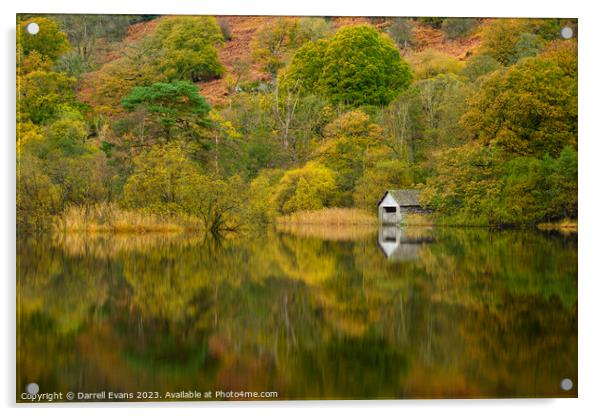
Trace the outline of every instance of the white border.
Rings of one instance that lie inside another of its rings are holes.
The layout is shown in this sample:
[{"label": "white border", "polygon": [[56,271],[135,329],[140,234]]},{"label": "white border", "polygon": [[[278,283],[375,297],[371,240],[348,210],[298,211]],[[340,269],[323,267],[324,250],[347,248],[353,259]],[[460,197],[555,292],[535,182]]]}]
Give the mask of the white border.
[{"label": "white border", "polygon": [[[296,415],[342,413],[354,415],[364,415],[373,409],[382,414],[424,413],[442,415],[498,415],[536,413],[555,415],[582,414],[597,414],[602,407],[599,394],[602,345],[600,332],[602,277],[597,259],[602,233],[598,220],[602,206],[600,194],[602,134],[600,130],[602,106],[601,69],[602,16],[593,1],[549,1],[504,0],[492,2],[478,2],[465,0],[441,1],[330,0],[281,1],[243,0],[138,0],[127,2],[120,0],[85,1],[81,0],[21,0],[15,3],[9,0],[2,3],[2,82],[4,95],[0,101],[3,133],[0,191],[2,196],[2,244],[0,255],[4,266],[1,309],[4,321],[0,346],[3,369],[0,381],[1,402],[9,414],[43,413],[52,415],[79,414],[83,413],[95,415],[140,413],[147,415],[206,413],[219,414],[245,413],[253,415],[286,414]],[[462,400],[405,401],[287,402],[132,404],[75,405],[56,405],[32,407],[14,406],[15,388],[15,243],[15,85],[14,64],[15,40],[14,27],[16,12],[28,13],[208,14],[275,15],[385,15],[416,16],[579,17],[579,210],[579,399],[535,400]]]}]

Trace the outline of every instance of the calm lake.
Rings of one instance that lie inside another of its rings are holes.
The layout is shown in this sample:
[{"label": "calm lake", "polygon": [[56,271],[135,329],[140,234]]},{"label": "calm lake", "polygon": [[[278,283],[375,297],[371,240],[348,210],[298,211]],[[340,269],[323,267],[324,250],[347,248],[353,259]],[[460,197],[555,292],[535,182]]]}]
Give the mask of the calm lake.
[{"label": "calm lake", "polygon": [[[577,397],[577,237],[532,231],[491,231],[483,229],[438,228],[378,229],[367,228],[333,229],[306,227],[253,235],[230,235],[220,240],[191,235],[92,236],[72,235],[46,240],[18,241],[17,401],[29,382],[39,383],[40,392],[157,392],[164,399],[166,392],[195,391],[277,391],[279,399],[355,399],[510,397]],[[572,378],[575,387],[567,392],[560,388],[561,379]]]}]

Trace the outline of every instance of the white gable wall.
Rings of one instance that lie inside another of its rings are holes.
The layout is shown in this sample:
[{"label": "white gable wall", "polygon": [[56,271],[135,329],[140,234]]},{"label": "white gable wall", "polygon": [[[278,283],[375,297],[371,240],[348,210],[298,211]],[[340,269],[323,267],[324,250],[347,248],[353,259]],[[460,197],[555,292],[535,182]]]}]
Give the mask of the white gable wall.
[{"label": "white gable wall", "polygon": [[381,202],[379,205],[379,207],[388,207],[393,206],[397,207],[399,206],[395,199],[392,197],[390,193],[387,193],[385,197]]},{"label": "white gable wall", "polygon": [[[396,200],[392,197],[390,193],[387,193],[379,205],[378,210],[379,221],[382,223],[393,224],[397,224],[401,222],[401,215],[399,206]],[[385,210],[386,207],[395,207],[395,212],[391,213],[386,213]]]}]

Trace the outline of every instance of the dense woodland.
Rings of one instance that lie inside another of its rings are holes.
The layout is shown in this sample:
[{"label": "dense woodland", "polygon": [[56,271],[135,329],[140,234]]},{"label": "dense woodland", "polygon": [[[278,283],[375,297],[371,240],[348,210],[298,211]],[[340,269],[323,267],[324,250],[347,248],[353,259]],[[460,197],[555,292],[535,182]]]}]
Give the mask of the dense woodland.
[{"label": "dense woodland", "polygon": [[[330,207],[354,207],[373,212],[384,189],[420,188],[422,205],[431,209],[437,223],[465,225],[522,226],[577,217],[577,29],[575,21],[550,19],[373,18],[360,20],[329,18],[245,18],[237,17],[56,15],[52,16],[21,16],[18,21],[17,62],[18,107],[17,112],[17,220],[20,233],[43,231],[73,215],[96,222],[127,222],[129,218],[169,219],[215,231],[240,229],[249,224],[268,225],[281,215]],[[244,34],[250,38],[239,58],[228,59],[227,50]],[[573,27],[573,39],[562,39],[558,33],[563,26]],[[35,21],[41,27],[38,35],[27,34],[26,25]],[[212,94],[216,85],[225,92]]]}]

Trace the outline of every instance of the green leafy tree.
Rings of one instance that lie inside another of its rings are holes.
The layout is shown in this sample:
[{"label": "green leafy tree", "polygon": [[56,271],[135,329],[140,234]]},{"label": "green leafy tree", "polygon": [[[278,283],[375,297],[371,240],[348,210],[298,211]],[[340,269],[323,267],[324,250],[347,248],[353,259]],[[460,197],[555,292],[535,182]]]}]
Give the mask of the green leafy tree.
[{"label": "green leafy tree", "polygon": [[[466,131],[458,124],[464,112],[467,95],[467,90],[461,79],[454,75],[446,74],[419,81],[414,86],[418,91],[418,95],[422,110],[423,132],[423,144],[431,150],[456,145],[466,139]],[[426,156],[425,151],[421,155]]]},{"label": "green leafy tree", "polygon": [[88,136],[88,129],[81,114],[76,111],[64,111],[59,118],[47,127],[46,132],[46,148],[48,152],[55,150],[59,150],[67,156],[78,156],[87,153],[89,149],[85,143]]},{"label": "green leafy tree", "polygon": [[384,131],[384,137],[383,144],[395,153],[399,159],[412,163],[416,160],[417,153],[419,152],[419,142],[422,135],[423,126],[422,121],[422,107],[419,96],[419,88],[411,87],[392,102],[383,110],[382,119],[382,123]]},{"label": "green leafy tree", "polygon": [[460,77],[452,74],[441,74],[431,78],[423,79],[416,82],[396,100],[384,109],[382,116],[382,124],[384,128],[384,140],[381,142],[395,152],[398,158],[412,164],[422,164],[424,169],[428,169],[433,154],[443,148],[459,145],[468,139],[466,130],[458,124],[464,112],[469,89]]},{"label": "green leafy tree", "polygon": [[65,108],[57,119],[42,129],[42,138],[35,140],[31,140],[22,146],[22,151],[39,159],[39,169],[47,175],[53,183],[59,187],[61,196],[61,209],[70,204],[86,205],[104,200],[108,194],[108,179],[109,173],[105,154],[101,151],[88,140],[89,131],[82,115],[74,109]]},{"label": "green leafy tree", "polygon": [[71,205],[88,205],[107,200],[109,180],[106,157],[103,152],[89,146],[86,152],[78,155],[70,156],[58,150],[48,154],[45,170],[51,178],[54,184],[59,186],[63,195],[61,208]]},{"label": "green leafy tree", "polygon": [[291,53],[308,42],[314,42],[327,37],[331,34],[332,30],[331,23],[322,18],[312,17],[293,18],[283,17],[279,17],[264,24],[256,33],[251,45],[252,53],[255,60],[261,64],[263,70],[275,78],[279,69],[285,66],[290,57]]},{"label": "green leafy tree", "polygon": [[393,42],[388,36],[378,33],[373,27],[365,26],[353,26],[340,29],[329,43],[326,53],[324,66],[320,83],[325,94],[332,102],[356,105],[366,104],[379,105],[387,104],[409,85],[411,78],[411,73],[408,65],[401,58],[398,51]]},{"label": "green leafy tree", "polygon": [[371,26],[351,26],[340,29],[331,39],[307,43],[295,55],[285,76],[286,82],[292,85],[299,83],[306,90],[318,91],[332,102],[357,106],[365,104],[372,105],[382,105],[390,102],[410,84],[411,72],[406,62],[402,60],[394,43],[387,35],[382,35]]},{"label": "green leafy tree", "polygon": [[499,149],[486,147],[469,143],[465,145],[449,149],[438,155],[433,175],[427,179],[426,184],[421,193],[421,203],[433,210],[446,221],[455,224],[489,225],[490,213],[496,209],[495,203],[499,200],[501,192],[501,184],[498,179],[501,175],[503,164],[503,158],[500,153]]},{"label": "green leafy tree", "polygon": [[123,107],[130,111],[141,108],[149,114],[153,122],[163,127],[170,138],[172,130],[187,131],[204,124],[209,113],[210,107],[195,85],[186,81],[175,81],[170,83],[155,83],[149,86],[135,87],[122,102]]},{"label": "green leafy tree", "polygon": [[303,95],[297,85],[292,86],[286,83],[281,86],[277,81],[273,94],[272,105],[273,114],[276,123],[275,129],[279,134],[280,143],[284,150],[290,154],[292,159],[296,162],[302,161],[308,157],[310,153],[310,140],[312,137],[323,124],[322,109],[324,106],[324,100],[314,95]]},{"label": "green leafy tree", "polygon": [[161,72],[170,80],[186,80],[194,82],[211,79],[219,76],[223,73],[224,69],[218,58],[216,46],[223,42],[223,36],[219,25],[214,17],[206,16],[172,16],[162,21],[158,26],[152,40],[152,45],[162,51],[155,63]]},{"label": "green leafy tree", "polygon": [[559,220],[569,218],[577,219],[577,187],[578,183],[577,152],[569,147],[565,147],[556,159],[546,155],[541,159],[530,157],[521,157],[513,159],[506,165],[501,178],[502,185],[501,200],[493,213],[495,222],[505,224],[519,223],[534,224],[541,222]]},{"label": "green leafy tree", "polygon": [[286,70],[282,75],[280,81],[281,87],[289,89],[295,88],[302,92],[315,92],[319,87],[325,63],[325,55],[329,44],[328,40],[320,39],[316,41],[308,42],[297,50],[289,65]]},{"label": "green leafy tree", "polygon": [[254,93],[242,92],[235,95],[230,106],[221,110],[224,119],[228,120],[242,137],[245,147],[238,155],[239,162],[244,163],[249,176],[253,178],[263,169],[284,166],[290,159],[290,154],[283,146],[279,140],[282,136],[278,134],[277,123],[274,117],[274,93]]}]

